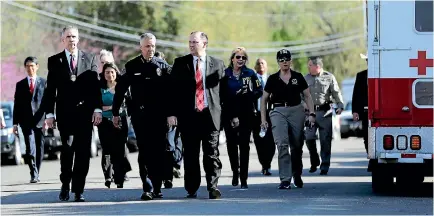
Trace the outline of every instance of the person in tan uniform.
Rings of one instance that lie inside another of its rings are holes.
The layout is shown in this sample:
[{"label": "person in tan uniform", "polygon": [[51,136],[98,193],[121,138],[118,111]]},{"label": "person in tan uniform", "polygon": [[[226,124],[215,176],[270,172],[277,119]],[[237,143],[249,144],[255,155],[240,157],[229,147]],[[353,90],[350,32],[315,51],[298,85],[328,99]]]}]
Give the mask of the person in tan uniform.
[{"label": "person in tan uniform", "polygon": [[[336,112],[339,116],[343,109],[343,100],[338,83],[335,77],[332,73],[328,72],[323,69],[323,63],[321,57],[310,57],[308,63],[309,74],[304,77],[308,84],[313,101],[316,118],[316,124],[312,125],[307,125],[305,132],[306,144],[308,148],[310,156],[311,166],[310,171],[311,173],[316,172],[318,166],[320,165],[320,175],[327,175],[330,166],[332,131],[332,115],[324,115],[331,109],[332,99],[333,99],[337,105],[338,108]],[[319,134],[321,150],[320,154],[321,156],[321,165],[320,162],[316,146],[316,133],[319,129]]]}]

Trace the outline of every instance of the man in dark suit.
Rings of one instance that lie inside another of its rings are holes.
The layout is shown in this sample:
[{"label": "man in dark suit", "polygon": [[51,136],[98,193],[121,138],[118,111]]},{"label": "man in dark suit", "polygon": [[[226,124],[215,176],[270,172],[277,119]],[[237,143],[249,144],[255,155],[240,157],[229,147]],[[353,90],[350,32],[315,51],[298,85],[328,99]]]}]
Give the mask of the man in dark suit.
[{"label": "man in dark suit", "polygon": [[93,125],[98,125],[101,121],[102,101],[98,76],[98,71],[97,60],[94,54],[84,52],[78,49],[77,45],[79,40],[77,27],[68,26],[62,30],[62,40],[65,50],[48,58],[48,68],[47,87],[45,91],[44,100],[46,100],[47,125],[53,128],[54,114],[54,108],[56,105],[56,118],[62,141],[61,159],[61,171],[60,178],[62,185],[59,199],[63,201],[69,200],[69,195],[70,183],[72,180],[72,192],[75,193],[75,201],[80,202],[85,202],[83,195],[86,178],[89,168],[90,153]]},{"label": "man in dark suit", "polygon": [[42,128],[45,118],[45,114],[41,103],[47,81],[43,78],[37,76],[37,72],[39,68],[37,57],[27,57],[24,62],[24,65],[27,73],[27,77],[17,83],[14,96],[13,129],[15,134],[18,134],[18,125],[20,126],[23,132],[26,149],[26,156],[25,158],[30,169],[30,174],[31,178],[30,183],[36,183],[40,181],[39,176],[41,163],[44,155],[44,138]]},{"label": "man in dark suit", "polygon": [[169,127],[178,124],[184,148],[184,168],[185,172],[184,179],[188,198],[197,198],[197,190],[199,190],[201,179],[199,159],[200,144],[202,141],[203,157],[203,165],[206,173],[207,187],[210,199],[220,199],[221,193],[217,188],[218,180],[220,176],[222,166],[219,156],[219,150],[218,148],[221,125],[221,115],[220,84],[225,72],[224,62],[216,58],[206,55],[206,50],[208,43],[208,38],[206,34],[202,32],[192,32],[189,39],[189,46],[191,54],[175,59],[172,71],[172,98],[169,100],[175,105],[170,106],[168,121]]},{"label": "man in dark suit", "polygon": [[[362,120],[362,130],[365,148],[365,149],[368,154],[368,72],[369,71],[365,70],[357,73],[352,97],[352,106],[353,120],[356,121]],[[370,171],[373,164],[373,160],[369,160],[368,171]],[[361,58],[368,61],[367,55],[360,54]]]}]

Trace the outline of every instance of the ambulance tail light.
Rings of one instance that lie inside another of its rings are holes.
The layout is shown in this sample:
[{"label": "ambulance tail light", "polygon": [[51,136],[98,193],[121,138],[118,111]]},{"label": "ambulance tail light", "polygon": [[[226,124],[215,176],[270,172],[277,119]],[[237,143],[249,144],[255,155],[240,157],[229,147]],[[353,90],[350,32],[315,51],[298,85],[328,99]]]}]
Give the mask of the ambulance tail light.
[{"label": "ambulance tail light", "polygon": [[399,135],[398,137],[397,135],[397,149],[400,150],[406,150],[408,148],[407,137],[403,135]]},{"label": "ambulance tail light", "polygon": [[412,150],[420,150],[421,148],[421,137],[418,135],[412,135],[410,138],[411,142],[410,147]]},{"label": "ambulance tail light", "polygon": [[386,150],[393,150],[394,146],[394,139],[392,135],[385,135],[383,138],[383,148]]}]

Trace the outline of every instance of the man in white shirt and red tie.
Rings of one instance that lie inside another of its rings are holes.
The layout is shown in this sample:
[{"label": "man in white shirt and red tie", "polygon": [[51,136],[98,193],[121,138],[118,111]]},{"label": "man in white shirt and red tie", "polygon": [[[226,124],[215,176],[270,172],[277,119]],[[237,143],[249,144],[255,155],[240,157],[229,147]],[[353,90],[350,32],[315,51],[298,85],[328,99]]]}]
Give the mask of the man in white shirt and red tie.
[{"label": "man in white shirt and red tie", "polygon": [[31,178],[30,183],[36,183],[40,181],[39,176],[41,163],[44,155],[44,138],[42,128],[45,118],[44,110],[41,105],[46,83],[45,79],[36,75],[39,67],[38,61],[36,57],[27,57],[23,63],[27,73],[27,77],[17,83],[14,97],[13,128],[15,134],[18,134],[18,125],[21,127],[24,137],[26,148],[26,154],[25,159],[30,169],[30,174]]},{"label": "man in white shirt and red tie", "polygon": [[221,197],[221,193],[217,188],[218,180],[221,174],[222,165],[219,156],[218,141],[221,128],[221,112],[220,83],[225,74],[224,70],[225,66],[222,60],[206,55],[206,49],[208,45],[208,36],[204,33],[199,31],[190,33],[189,42],[190,54],[175,59],[171,74],[172,78],[172,96],[169,100],[173,104],[168,111],[168,126],[178,125],[181,135],[184,151],[184,168],[185,172],[184,176],[185,188],[187,192],[187,198],[197,198],[197,190],[199,190],[201,179],[200,163],[199,159],[201,142],[203,153],[203,166],[206,174],[207,188],[210,199],[217,199]]}]

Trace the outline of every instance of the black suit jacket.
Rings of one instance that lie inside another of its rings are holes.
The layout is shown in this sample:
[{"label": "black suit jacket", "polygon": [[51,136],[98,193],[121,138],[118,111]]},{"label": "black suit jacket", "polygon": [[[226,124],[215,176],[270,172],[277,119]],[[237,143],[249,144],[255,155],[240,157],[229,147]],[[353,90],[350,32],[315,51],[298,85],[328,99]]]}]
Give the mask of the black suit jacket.
[{"label": "black suit jacket", "polygon": [[[196,89],[195,72],[193,62],[193,56],[190,54],[175,59],[173,67],[171,72],[172,82],[171,100],[175,105],[170,106],[169,116],[177,116],[181,118],[186,119],[195,112],[195,95]],[[222,101],[220,99],[220,85],[222,80],[225,76],[225,68],[224,63],[222,60],[206,55],[206,65],[205,94],[207,98],[209,110],[210,110],[215,127],[219,130],[221,122],[221,105]]]},{"label": "black suit jacket", "polygon": [[[46,80],[38,76],[35,81],[35,86],[33,94],[31,94],[29,84],[28,78],[27,77],[17,83],[14,96],[14,101],[13,124],[16,125],[20,125],[24,133],[29,133],[31,129],[37,127],[42,127],[41,123],[38,125],[45,116],[43,106],[41,106],[43,97],[44,91],[46,87]],[[35,113],[33,113],[32,104],[33,103],[35,109]]]},{"label": "black suit jacket", "polygon": [[368,85],[367,83],[368,79],[367,70],[363,70],[365,71],[362,71],[357,74],[352,97],[352,113],[357,113],[360,115],[364,113],[364,107],[369,105],[368,104]]},{"label": "black suit jacket", "polygon": [[69,66],[65,51],[63,51],[55,55],[48,58],[48,66],[47,87],[45,91],[44,98],[46,103],[44,112],[54,114],[55,105],[56,107],[56,118],[59,130],[70,131],[74,125],[73,123],[76,122],[77,116],[84,116],[90,120],[95,109],[102,109],[102,100],[100,88],[100,83],[98,79],[98,70],[97,61],[95,55],[79,50],[77,60],[77,76],[75,81],[70,80],[72,73]]}]

